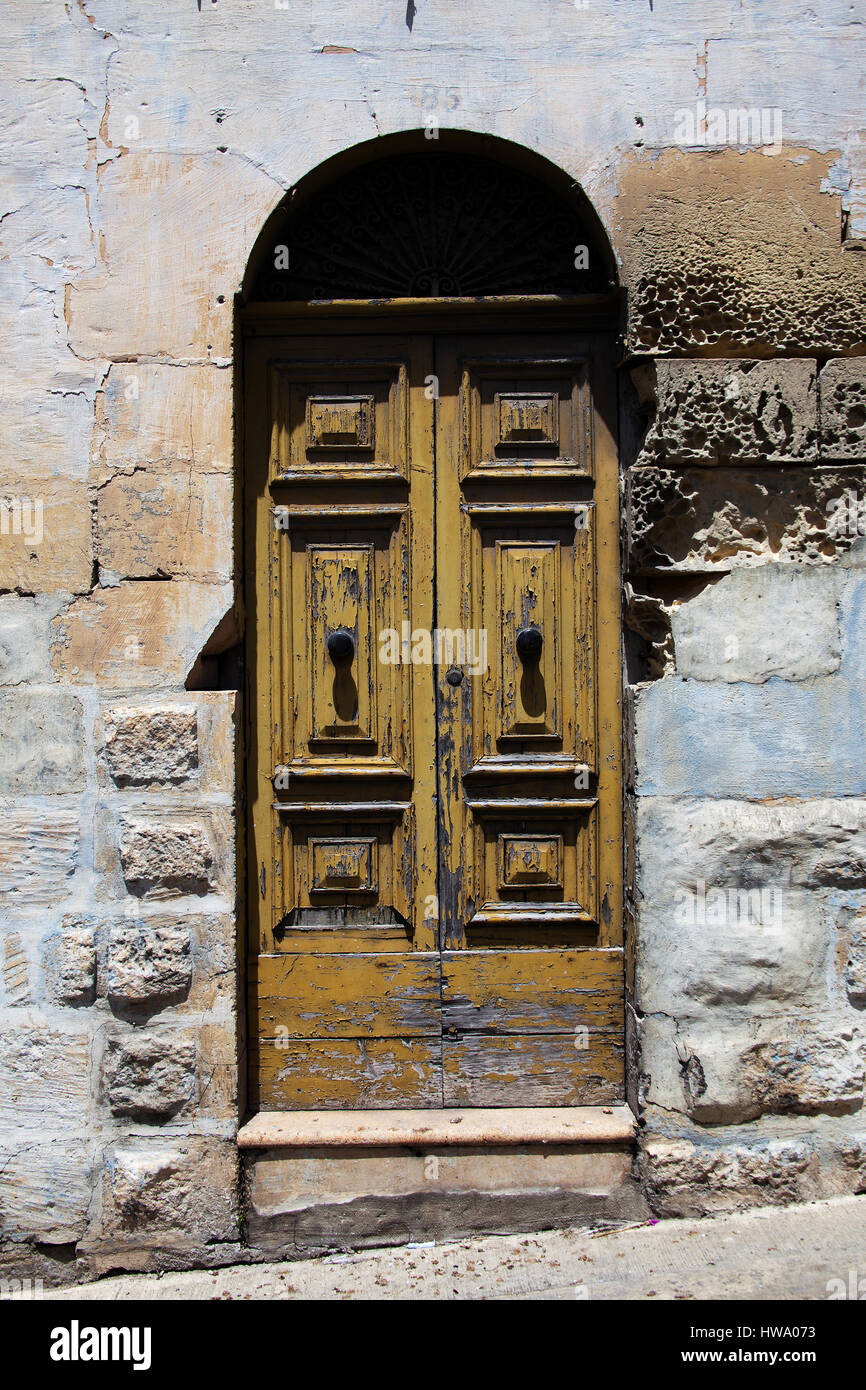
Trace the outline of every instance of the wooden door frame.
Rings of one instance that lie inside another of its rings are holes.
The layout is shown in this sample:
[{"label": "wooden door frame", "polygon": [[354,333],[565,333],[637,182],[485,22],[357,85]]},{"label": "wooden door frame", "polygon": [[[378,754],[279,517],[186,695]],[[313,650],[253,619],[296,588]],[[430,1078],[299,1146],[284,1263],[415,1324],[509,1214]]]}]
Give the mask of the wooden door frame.
[{"label": "wooden door frame", "polygon": [[[481,299],[424,299],[325,301],[314,303],[256,303],[237,307],[237,340],[241,345],[241,370],[236,375],[237,534],[240,538],[242,596],[255,581],[247,546],[248,508],[256,502],[249,494],[246,473],[246,404],[251,386],[247,371],[247,343],[273,337],[283,339],[314,334],[366,337],[389,333],[443,335],[561,332],[570,334],[578,342],[593,341],[593,412],[598,425],[594,442],[596,465],[595,495],[604,505],[609,524],[598,538],[597,592],[606,591],[607,622],[616,626],[615,641],[604,643],[604,623],[598,623],[597,666],[599,685],[616,696],[605,709],[599,708],[599,795],[605,771],[608,795],[616,795],[620,809],[618,843],[601,848],[600,881],[606,881],[602,863],[607,863],[609,882],[615,858],[619,860],[619,894],[612,904],[603,895],[603,931],[607,944],[627,945],[623,939],[626,875],[624,844],[626,813],[623,755],[626,744],[623,720],[622,580],[616,374],[620,343],[621,296],[617,293],[586,296],[500,296]],[[238,817],[238,963],[239,971],[240,1113],[245,1114],[248,1082],[250,1025],[247,1010],[249,908],[247,898],[248,857],[252,834],[251,812],[242,794],[242,812]],[[244,687],[241,693],[237,766],[246,786],[252,752],[250,681],[256,679],[247,659],[252,645],[249,627],[244,632]],[[624,989],[629,979],[624,949]]]}]

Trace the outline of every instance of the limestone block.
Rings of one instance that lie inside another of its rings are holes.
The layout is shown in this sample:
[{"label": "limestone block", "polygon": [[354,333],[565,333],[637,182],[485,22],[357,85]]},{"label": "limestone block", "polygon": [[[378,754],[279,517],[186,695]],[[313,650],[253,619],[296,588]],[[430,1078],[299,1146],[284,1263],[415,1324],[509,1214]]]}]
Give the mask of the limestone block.
[{"label": "limestone block", "polygon": [[84,594],[90,590],[93,580],[92,512],[87,487],[76,479],[46,475],[42,472],[11,470],[7,466],[0,474],[0,588],[35,593],[63,592]]},{"label": "limestone block", "polygon": [[30,974],[26,950],[18,932],[6,932],[3,937],[3,980],[6,1003],[13,1006],[31,1003]]},{"label": "limestone block", "polygon": [[50,792],[67,793],[83,790],[85,781],[83,717],[81,701],[72,692],[54,687],[47,690],[17,689],[6,691],[0,704],[0,792],[41,793]]},{"label": "limestone block", "polygon": [[167,1244],[180,1236],[193,1237],[201,1243],[238,1239],[237,1175],[238,1159],[236,1149],[231,1144],[189,1140],[170,1145],[144,1146],[125,1144],[108,1152],[104,1169],[102,1225],[104,1234],[110,1239],[156,1237]]},{"label": "limestone block", "polygon": [[231,578],[233,533],[231,480],[228,474],[165,469],[149,466],[130,475],[121,474],[107,482],[98,492],[97,516],[100,569],[113,577],[134,579],[173,576],[212,583],[225,582]]},{"label": "limestone block", "polygon": [[857,538],[857,527],[848,526],[850,497],[866,499],[866,467],[854,465],[840,468],[792,468],[784,470],[744,468],[684,469],[638,467],[630,471],[626,479],[629,568],[632,574],[674,569],[687,571],[737,568],[792,561],[825,564],[849,550]]},{"label": "limestone block", "polygon": [[15,594],[0,595],[0,685],[36,684],[52,682],[53,678],[49,655],[49,639],[50,623],[60,610],[62,600],[43,595],[26,597]]},{"label": "limestone block", "polygon": [[139,896],[173,896],[185,894],[206,894],[214,885],[214,858],[205,827],[197,822],[161,822],[127,818],[121,823],[120,854],[123,876],[129,891]]},{"label": "limestone block", "polygon": [[152,784],[182,784],[196,777],[199,766],[199,754],[196,711],[195,705],[165,705],[157,707],[137,706],[117,706],[106,710],[104,723],[106,760],[111,778],[118,787],[145,786]]},{"label": "limestone block", "polygon": [[155,1034],[147,1032],[132,1032],[108,1038],[104,1063],[104,1079],[106,1099],[113,1114],[145,1121],[171,1118],[196,1098],[196,1046],[193,1040],[174,1034]]},{"label": "limestone block", "polygon": [[829,459],[844,459],[863,460],[866,455],[866,358],[845,358],[828,361],[820,373],[820,446],[822,457]]},{"label": "limestone block", "polygon": [[79,811],[60,807],[47,816],[43,807],[12,807],[8,810],[0,809],[0,897],[6,908],[42,910],[66,898],[70,880],[79,862],[80,848]]},{"label": "limestone block", "polygon": [[90,1040],[86,1034],[45,1026],[33,1026],[33,1020],[22,1015],[22,1025],[13,1029],[5,1023],[0,1036],[0,1133],[13,1133],[18,1137],[34,1132],[43,1138],[60,1133],[80,1132],[89,1107],[90,1089]]},{"label": "limestone block", "polygon": [[677,674],[691,679],[762,682],[772,677],[796,681],[836,671],[841,659],[835,576],[826,569],[771,565],[731,574],[687,601],[672,606],[671,617]]},{"label": "limestone block", "polygon": [[712,359],[691,361],[658,361],[634,373],[640,397],[656,400],[655,418],[641,453],[641,461],[677,464],[727,465],[754,462],[804,463],[817,457],[817,398],[815,361],[800,359],[762,361]]},{"label": "limestone block", "polygon": [[233,801],[237,784],[239,692],[230,690],[221,691],[197,691],[195,697],[197,706],[202,788],[210,791],[227,794]]},{"label": "limestone block", "polygon": [[[278,192],[270,178],[248,161],[228,161],[221,153],[137,152],[131,145],[122,159],[108,163],[100,173],[100,211],[104,237],[104,261],[94,270],[79,277],[69,296],[68,313],[71,346],[81,357],[120,356],[227,359],[231,354],[232,304],[249,252]],[[226,198],[226,179],[230,179],[231,197]]]},{"label": "limestone block", "polygon": [[784,1204],[805,1200],[809,1195],[815,1161],[806,1143],[778,1140],[763,1144],[695,1144],[688,1140],[653,1137],[646,1142],[641,1153],[640,1165],[650,1203],[658,1215],[686,1216],[753,1206]]},{"label": "limestone block", "polygon": [[234,597],[231,585],[200,584],[182,580],[159,582],[125,582],[77,600],[52,624],[52,667],[61,681],[107,684],[124,688],[150,685],[156,676],[181,687],[203,646],[232,606]]},{"label": "limestone block", "polygon": [[866,768],[861,757],[863,723],[851,714],[860,708],[866,672],[866,583],[860,568],[840,572],[841,663],[838,672],[801,682],[770,680],[762,684],[693,681],[665,678],[639,690],[636,702],[636,738],[637,785],[639,794],[758,798],[788,796],[800,798],[835,796],[859,797],[866,793]]},{"label": "limestone block", "polygon": [[59,930],[51,933],[45,940],[43,947],[43,961],[49,993],[57,1003],[73,1006],[89,1005],[93,1002],[96,994],[97,958],[94,927],[91,919],[69,915],[63,918]]},{"label": "limestone block", "polygon": [[640,899],[637,938],[637,1002],[642,1011],[684,1017],[729,1017],[733,1009],[766,1014],[791,1012],[793,1006],[827,1007],[827,967],[834,941],[834,915],[824,890],[841,885],[829,875],[830,861],[856,865],[866,851],[866,803],[862,800],[818,800],[770,804],[714,798],[700,801],[660,798],[638,798],[637,835]]},{"label": "limestone block", "polygon": [[[739,1124],[765,1114],[811,1114],[859,1108],[863,1102],[864,1078],[863,1048],[850,1029],[831,1031],[793,1020],[770,1024],[764,1020],[744,1028],[685,1025],[678,1030],[677,1051],[682,1073],[683,1108],[692,1120],[706,1124]],[[650,1100],[660,1104],[659,1095],[653,1092]]]},{"label": "limestone block", "polygon": [[190,989],[192,974],[189,930],[183,925],[155,925],[147,919],[134,923],[117,924],[111,927],[108,948],[107,992],[109,1000],[115,1003],[161,1007],[185,997]]},{"label": "limestone block", "polygon": [[87,1144],[70,1133],[55,1142],[46,1142],[44,1130],[40,1136],[29,1136],[25,1144],[7,1144],[0,1160],[4,1180],[0,1189],[0,1237],[18,1241],[37,1241],[52,1245],[73,1243],[81,1238],[87,1226],[88,1211],[93,1198],[92,1155]]},{"label": "limestone block", "polygon": [[104,384],[104,415],[103,482],[118,472],[144,468],[143,483],[153,485],[167,470],[187,479],[196,475],[199,488],[217,488],[213,473],[231,474],[233,461],[232,413],[232,374],[230,368],[211,365],[171,365],[131,362],[112,364]]}]

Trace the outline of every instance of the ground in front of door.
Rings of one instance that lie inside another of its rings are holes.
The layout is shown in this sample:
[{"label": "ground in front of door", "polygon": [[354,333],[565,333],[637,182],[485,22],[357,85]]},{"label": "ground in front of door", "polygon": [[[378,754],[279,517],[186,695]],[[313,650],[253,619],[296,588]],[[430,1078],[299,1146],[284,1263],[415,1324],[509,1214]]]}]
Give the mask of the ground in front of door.
[{"label": "ground in front of door", "polygon": [[236,1266],[219,1270],[116,1277],[45,1293],[49,1299],[133,1300],[386,1299],[670,1299],[837,1300],[866,1298],[866,1261],[863,1238],[866,1194],[783,1208],[774,1207],[698,1220],[667,1220],[593,1232],[567,1230],[382,1249],[288,1263]]}]

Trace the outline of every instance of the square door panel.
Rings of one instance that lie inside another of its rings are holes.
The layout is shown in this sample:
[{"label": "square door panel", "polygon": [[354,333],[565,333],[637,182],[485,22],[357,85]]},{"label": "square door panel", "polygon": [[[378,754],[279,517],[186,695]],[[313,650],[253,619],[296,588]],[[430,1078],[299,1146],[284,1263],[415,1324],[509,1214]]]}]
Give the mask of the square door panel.
[{"label": "square door panel", "polygon": [[467,931],[527,928],[526,942],[531,945],[532,929],[597,923],[597,807],[593,801],[568,805],[557,803],[556,814],[491,804],[484,810],[471,812],[476,911],[467,924]]},{"label": "square door panel", "polygon": [[270,383],[272,412],[271,481],[285,480],[367,482],[408,481],[408,394],[405,362],[362,361],[303,362],[271,365]]},{"label": "square door panel", "polygon": [[[327,925],[327,915],[310,911],[318,908],[363,907],[381,909],[381,923],[390,923],[395,917],[407,920],[410,908],[407,887],[411,870],[414,820],[410,806],[389,810],[372,802],[361,804],[347,804],[342,814],[339,803],[285,804],[278,805],[278,876],[282,892],[275,920],[280,921],[295,909],[300,909],[300,919],[310,921],[310,932],[339,932],[344,925],[338,912]],[[375,911],[369,917],[371,928],[377,926]]]},{"label": "square door panel", "polygon": [[460,392],[460,473],[463,480],[481,478],[493,480],[534,477],[592,476],[592,464],[590,399],[586,383],[586,364],[582,360],[563,358],[467,360],[461,363]]},{"label": "square door panel", "polygon": [[377,894],[377,842],[374,837],[350,838],[339,836],[311,836],[309,840],[310,875],[310,896]]}]

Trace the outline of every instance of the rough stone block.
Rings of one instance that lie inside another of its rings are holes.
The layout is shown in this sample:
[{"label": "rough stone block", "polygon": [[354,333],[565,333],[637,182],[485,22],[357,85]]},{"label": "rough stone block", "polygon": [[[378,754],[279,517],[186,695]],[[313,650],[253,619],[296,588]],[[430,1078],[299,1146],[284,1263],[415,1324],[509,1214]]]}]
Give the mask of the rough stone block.
[{"label": "rough stone block", "polygon": [[226,582],[231,578],[233,533],[230,473],[206,473],[200,470],[166,471],[148,464],[148,468],[113,478],[99,490],[97,517],[100,576],[104,584],[107,577],[136,579],[175,576],[212,583]]},{"label": "rough stone block", "polygon": [[139,896],[173,896],[187,894],[206,894],[214,885],[214,857],[204,826],[194,822],[160,822],[129,819],[122,822],[120,842],[120,854],[123,876],[129,891]]},{"label": "rough stone block", "polygon": [[26,951],[18,932],[8,932],[3,935],[3,981],[7,1005],[17,1006],[29,1004],[31,1000],[29,969]]},{"label": "rough stone block", "polygon": [[158,925],[143,919],[140,923],[116,925],[111,928],[108,947],[107,995],[112,1002],[160,1007],[184,998],[189,991],[192,975],[189,930],[183,925]]},{"label": "rough stone block", "polygon": [[43,949],[43,962],[50,996],[58,1003],[73,1006],[89,1005],[95,1000],[97,973],[97,954],[94,927],[89,919],[66,915],[62,921],[60,929],[46,937]]},{"label": "rough stone block", "polygon": [[823,1111],[832,1113],[859,1108],[863,1103],[864,1077],[863,1052],[851,1030],[832,1032],[793,1022],[781,1025],[758,1024],[749,1029],[680,1028],[677,1044],[685,1094],[685,1109],[692,1120],[707,1124],[739,1124],[765,1114],[815,1114]]},{"label": "rough stone block", "polygon": [[178,579],[164,582],[134,581],[99,590],[87,598],[78,599],[52,623],[52,668],[61,681],[104,684],[125,688],[144,687],[158,680],[181,686],[203,648],[235,600],[231,585],[200,584]]},{"label": "rough stone block", "polygon": [[693,361],[658,361],[634,372],[640,397],[656,400],[656,415],[640,456],[642,462],[719,465],[759,462],[808,462],[816,458],[817,424],[816,363],[801,359],[763,361],[710,359]]},{"label": "rough stone block", "polygon": [[844,972],[844,980],[849,1000],[859,1008],[866,1004],[866,914],[860,912],[854,920]]},{"label": "rough stone block", "polygon": [[849,497],[866,498],[866,467],[851,465],[846,467],[773,469],[731,468],[677,470],[642,466],[631,470],[626,478],[629,569],[633,575],[671,570],[700,571],[736,568],[791,561],[826,564],[850,549],[857,538],[857,529],[848,525]]},{"label": "rough stone block", "polygon": [[840,644],[835,575],[826,569],[788,565],[740,571],[725,577],[686,602],[673,605],[671,616],[677,674],[691,679],[760,682],[776,677],[794,682],[833,672],[840,665]]},{"label": "rough stone block", "polygon": [[198,773],[199,757],[196,708],[192,704],[157,707],[117,707],[107,711],[105,717],[105,749],[109,773],[115,784],[120,787],[160,784],[183,784]]},{"label": "rough stone block", "polygon": [[866,358],[846,358],[828,361],[821,371],[819,383],[820,397],[820,448],[822,456],[828,459],[844,459],[861,460],[866,458]]},{"label": "rough stone block", "polygon": [[69,1133],[56,1142],[46,1142],[44,1132],[39,1136],[29,1136],[26,1144],[7,1147],[0,1160],[3,1178],[0,1194],[0,1236],[17,1241],[37,1241],[47,1245],[70,1244],[82,1238],[87,1226],[89,1208],[93,1198],[92,1156],[86,1144]]},{"label": "rough stone block", "polygon": [[238,1239],[237,1175],[238,1159],[236,1150],[232,1145],[189,1141],[155,1147],[120,1146],[108,1154],[104,1171],[102,1229],[109,1241],[139,1240],[143,1237],[158,1238],[161,1243],[170,1244],[182,1236],[203,1243]]},{"label": "rough stone block", "polygon": [[650,1203],[657,1214],[667,1216],[690,1216],[754,1206],[785,1204],[801,1201],[810,1195],[810,1169],[815,1163],[808,1145],[793,1141],[774,1141],[760,1146],[696,1144],[684,1139],[651,1138],[643,1147],[640,1165]]},{"label": "rough stone block", "polygon": [[194,1041],[174,1034],[129,1033],[108,1039],[104,1067],[105,1094],[112,1114],[144,1121],[165,1120],[175,1115],[194,1100],[196,1095],[196,1047]]},{"label": "rough stone block", "polygon": [[76,594],[89,592],[93,579],[93,550],[91,505],[86,486],[74,479],[55,476],[36,476],[28,469],[24,483],[21,473],[4,472],[0,477],[0,589],[37,593],[62,592]]},{"label": "rough stone block", "polygon": [[55,688],[45,691],[17,689],[6,691],[0,704],[0,792],[75,792],[83,789],[85,782],[84,744],[82,705],[78,697],[69,691]]}]

